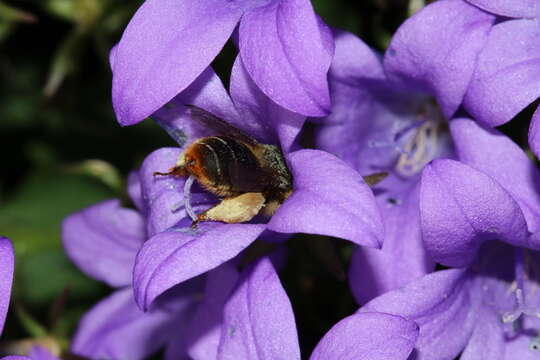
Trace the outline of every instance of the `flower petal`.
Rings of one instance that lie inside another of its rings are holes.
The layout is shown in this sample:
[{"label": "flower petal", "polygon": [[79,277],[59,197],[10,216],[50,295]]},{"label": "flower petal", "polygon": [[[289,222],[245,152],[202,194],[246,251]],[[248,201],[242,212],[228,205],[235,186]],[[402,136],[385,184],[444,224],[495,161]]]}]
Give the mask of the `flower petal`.
[{"label": "flower petal", "polygon": [[485,173],[505,188],[519,204],[527,221],[529,231],[534,232],[540,230],[540,195],[538,186],[540,182],[540,173],[537,167],[526,155],[521,148],[506,136],[495,130],[487,129],[482,127],[472,120],[463,118],[450,121],[450,126],[455,147],[459,160]]},{"label": "flower petal", "polygon": [[533,115],[530,126],[528,136],[529,144],[533,152],[537,158],[540,158],[540,106]]},{"label": "flower petal", "polygon": [[256,85],[247,73],[240,57],[238,56],[233,66],[230,89],[231,96],[242,118],[246,124],[243,129],[247,130],[247,133],[265,143],[272,143],[277,144],[279,139],[284,153],[288,152],[293,142],[297,136],[305,120],[305,116],[300,115],[289,111],[278,105],[265,95]]},{"label": "flower petal", "polygon": [[419,335],[415,346],[417,359],[453,359],[464,347],[468,340],[476,322],[475,311],[477,306],[471,300],[468,289],[468,276],[465,271],[458,269],[450,269],[433,273],[411,283],[403,288],[389,292],[376,298],[360,309],[357,313],[370,312],[379,312],[398,315],[415,322],[419,325],[420,329]]},{"label": "flower petal", "polygon": [[183,91],[165,106],[161,108],[152,115],[153,119],[168,132],[171,137],[182,147],[190,143],[199,138],[216,134],[216,129],[211,128],[194,118],[191,114],[191,111],[184,105],[194,105],[203,109],[241,129],[248,130],[243,128],[244,123],[238,114],[230,97],[221,80],[215,73],[211,67],[208,67],[187,89]]},{"label": "flower petal", "polygon": [[511,20],[499,23],[492,28],[489,38],[485,47],[479,55],[477,65],[464,101],[465,108],[475,119],[491,126],[501,125],[511,119],[530,103],[537,99],[540,94],[540,30],[537,20]]},{"label": "flower petal", "polygon": [[[505,340],[503,334],[503,330],[500,318],[500,314],[497,314],[493,308],[488,306],[481,306],[478,310],[478,320],[473,332],[464,351],[459,360],[505,360],[504,356]],[[525,359],[520,356],[515,359]]]},{"label": "flower petal", "polygon": [[[349,271],[349,282],[353,295],[359,304],[365,304],[370,300],[386,292],[400,287],[411,281],[424,275],[433,270],[434,264],[428,257],[423,246],[420,228],[419,199],[419,186],[415,186],[406,196],[402,203],[393,205],[379,202],[385,225],[385,237],[382,249],[375,249],[363,247],[357,247],[353,254]],[[386,198],[381,200],[386,202]]]},{"label": "flower petal", "polygon": [[413,349],[419,332],[418,324],[399,316],[373,312],[365,312],[349,316],[334,325],[318,344],[310,357],[311,360],[335,359],[350,360],[358,359],[367,360],[406,360]]},{"label": "flower petal", "polygon": [[205,297],[192,318],[187,336],[188,349],[188,353],[191,358],[195,360],[213,360],[217,358],[217,353],[221,335],[221,330],[223,319],[223,309],[234,287],[236,286],[239,275],[234,266],[229,263],[226,263],[208,273],[205,293]]},{"label": "flower petal", "polygon": [[134,289],[136,301],[140,308],[146,310],[155,298],[168,289],[175,285],[208,271],[233,258],[258,237],[265,229],[265,224],[226,224],[209,222],[198,225],[197,231],[190,228],[188,223],[186,228],[173,229],[157,234],[145,243],[137,256],[134,269]]},{"label": "flower petal", "polygon": [[9,239],[4,237],[0,237],[0,334],[2,333],[10,301],[10,297],[13,278],[14,266],[14,253],[12,245]]},{"label": "flower petal", "polygon": [[300,352],[295,321],[290,301],[281,284],[278,276],[269,258],[264,258],[256,264],[247,268],[241,279],[241,284],[235,291],[225,306],[224,317],[218,354],[218,359],[300,359]]},{"label": "flower petal", "polygon": [[230,3],[219,0],[147,0],[139,9],[128,25],[115,51],[113,65],[113,103],[118,120],[123,125],[132,125],[141,121],[164,105],[185,88],[199,76],[219,52],[233,31],[243,12],[242,6],[237,3]]},{"label": "flower petal", "polygon": [[488,12],[490,12],[503,17],[526,18],[534,18],[537,13],[537,0],[514,0],[510,1],[504,0],[465,0],[470,3]]},{"label": "flower petal", "polygon": [[420,203],[421,220],[423,239],[427,250],[434,260],[444,265],[457,267],[466,266],[472,262],[481,243],[487,240],[502,240],[517,246],[527,246],[527,228],[524,216],[515,200],[495,181],[485,174],[465,164],[452,160],[436,160],[431,164],[425,167],[422,176]]},{"label": "flower petal", "polygon": [[[33,346],[28,355],[31,360],[59,360],[59,358],[50,353],[48,350],[41,346]],[[7,358],[3,358],[3,360],[5,359]]]},{"label": "flower petal", "polygon": [[62,225],[62,241],[67,254],[74,263],[84,272],[95,279],[105,282],[111,286],[116,287],[130,284],[135,256],[146,238],[146,233],[144,219],[135,210],[120,208],[120,200],[107,200],[82,210],[65,218]]},{"label": "flower petal", "polygon": [[[389,110],[379,104],[377,97],[381,92],[386,81],[381,62],[375,53],[357,37],[349,33],[341,31],[335,31],[336,52],[329,73],[329,78],[332,100],[332,112],[322,122],[316,133],[318,147],[339,157],[359,171],[361,174],[378,171],[386,165],[395,162],[395,155],[392,148],[372,146],[374,142],[393,143],[397,126],[402,115]],[[377,168],[373,169],[373,164],[377,164]],[[389,89],[385,89],[387,94]]]},{"label": "flower petal", "polygon": [[71,346],[71,351],[76,354],[93,358],[130,359],[142,359],[153,353],[165,344],[178,331],[178,326],[183,326],[193,310],[193,289],[187,288],[183,298],[176,299],[175,307],[161,308],[154,308],[147,312],[142,312],[134,302],[131,287],[117,291],[94,306],[82,319]]},{"label": "flower petal", "polygon": [[397,86],[404,90],[414,89],[435,95],[445,116],[450,118],[461,104],[474,70],[477,56],[486,42],[494,17],[463,1],[447,0],[436,2],[427,6],[410,18],[398,29],[385,55],[384,66],[388,76]]},{"label": "flower petal", "polygon": [[333,54],[334,48],[331,31],[318,19],[309,0],[277,0],[246,12],[242,18],[240,26],[240,53],[244,64],[251,77],[263,92],[278,104],[287,109],[308,116],[322,116],[328,114],[330,109],[330,99],[327,81],[327,74]]},{"label": "flower petal", "polygon": [[294,233],[298,232],[331,236],[343,238],[364,246],[380,247],[384,236],[384,229],[381,217],[371,189],[363,181],[362,177],[342,161],[330,154],[316,150],[301,150],[291,154],[288,158],[293,177],[293,193],[279,208],[267,225],[270,230],[285,233]]}]

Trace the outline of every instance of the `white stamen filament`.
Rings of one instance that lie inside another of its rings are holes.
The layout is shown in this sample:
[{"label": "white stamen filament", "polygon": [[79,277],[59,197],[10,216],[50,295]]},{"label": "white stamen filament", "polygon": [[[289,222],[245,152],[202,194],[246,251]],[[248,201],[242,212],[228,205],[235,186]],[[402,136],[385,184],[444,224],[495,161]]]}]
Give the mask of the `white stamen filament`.
[{"label": "white stamen filament", "polygon": [[412,140],[405,145],[405,152],[399,158],[396,167],[400,174],[406,176],[410,176],[417,173],[430,161],[435,157],[437,149],[438,139],[438,124],[433,121],[425,121],[418,129]]},{"label": "white stamen filament", "polygon": [[540,310],[529,307],[526,306],[525,296],[524,292],[526,275],[524,263],[524,249],[516,248],[515,253],[515,276],[516,280],[511,284],[516,289],[512,291],[515,295],[516,305],[514,310],[503,313],[502,318],[503,323],[511,323],[519,319],[523,315],[531,316],[540,318]]},{"label": "white stamen filament", "polygon": [[191,205],[191,188],[195,179],[193,176],[189,176],[184,185],[184,200],[185,208],[187,213],[193,221],[197,221],[197,217]]}]

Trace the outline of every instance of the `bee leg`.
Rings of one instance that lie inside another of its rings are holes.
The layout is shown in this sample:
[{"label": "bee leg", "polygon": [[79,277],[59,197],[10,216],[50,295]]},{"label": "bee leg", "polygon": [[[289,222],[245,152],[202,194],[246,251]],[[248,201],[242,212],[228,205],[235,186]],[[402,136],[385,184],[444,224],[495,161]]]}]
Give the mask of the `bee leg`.
[{"label": "bee leg", "polygon": [[256,216],[264,205],[266,200],[264,196],[260,193],[245,193],[238,196],[222,200],[220,203],[198,215],[196,220],[192,223],[192,227],[196,227],[197,224],[202,221],[221,221],[227,223],[238,223],[250,221],[255,216]]},{"label": "bee leg", "polygon": [[188,175],[187,171],[184,166],[176,166],[174,167],[169,169],[168,172],[165,173],[161,172],[155,172],[154,171],[153,176],[159,175],[162,176],[166,176],[170,175],[178,177],[184,177]]}]

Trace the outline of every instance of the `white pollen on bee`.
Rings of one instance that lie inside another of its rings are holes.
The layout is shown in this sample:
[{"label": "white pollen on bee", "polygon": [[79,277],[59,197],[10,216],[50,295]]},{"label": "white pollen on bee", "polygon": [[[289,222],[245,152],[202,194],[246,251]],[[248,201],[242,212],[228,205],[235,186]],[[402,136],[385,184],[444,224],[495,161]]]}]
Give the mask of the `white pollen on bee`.
[{"label": "white pollen on bee", "polygon": [[195,177],[191,176],[189,176],[184,185],[184,205],[187,213],[193,221],[197,221],[197,217],[191,205],[191,188],[195,180]]},{"label": "white pollen on bee", "polygon": [[176,165],[176,167],[181,167],[185,166],[185,154],[183,151],[178,158]]}]

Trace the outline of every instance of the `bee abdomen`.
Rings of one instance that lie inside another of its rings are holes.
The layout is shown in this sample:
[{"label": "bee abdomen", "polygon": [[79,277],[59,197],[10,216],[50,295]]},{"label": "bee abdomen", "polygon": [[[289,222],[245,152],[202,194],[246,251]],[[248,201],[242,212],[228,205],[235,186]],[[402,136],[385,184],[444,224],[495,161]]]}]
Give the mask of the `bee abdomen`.
[{"label": "bee abdomen", "polygon": [[249,147],[245,144],[235,139],[225,136],[217,136],[200,139],[197,143],[197,151],[208,182],[213,186],[220,189],[220,192],[231,192],[223,195],[230,195],[237,193],[250,192],[260,190],[262,184],[260,183],[261,169],[259,162]]}]

